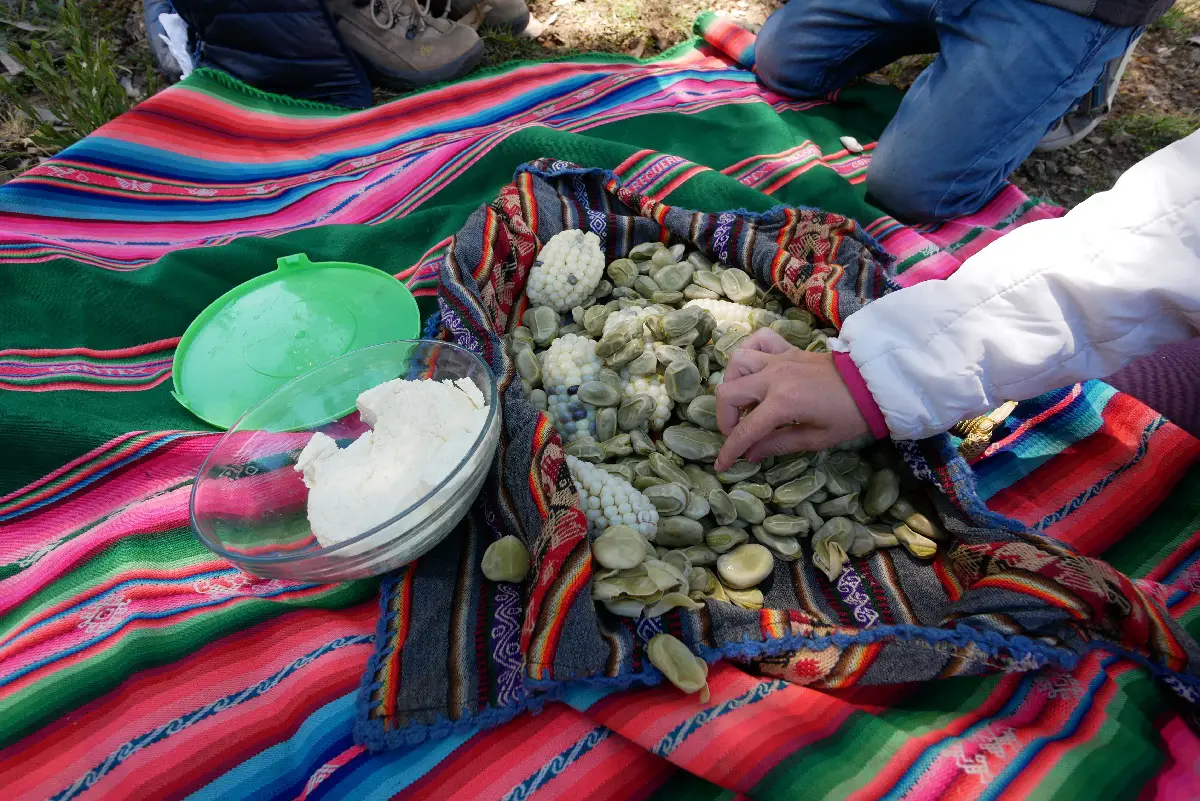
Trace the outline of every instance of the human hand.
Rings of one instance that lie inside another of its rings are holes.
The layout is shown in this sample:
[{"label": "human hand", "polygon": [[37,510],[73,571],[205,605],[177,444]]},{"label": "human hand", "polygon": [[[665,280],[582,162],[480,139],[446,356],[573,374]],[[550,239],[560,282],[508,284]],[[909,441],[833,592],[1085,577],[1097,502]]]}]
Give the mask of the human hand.
[{"label": "human hand", "polygon": [[771,357],[785,355],[799,350],[770,328],[760,328],[742,340],[730,358],[724,373],[725,381],[743,377],[759,371],[771,361]]},{"label": "human hand", "polygon": [[[722,383],[717,388],[717,418],[719,427],[727,439],[714,465],[718,471],[725,470],[744,454],[749,461],[760,461],[770,456],[828,448],[869,434],[870,430],[834,363],[832,354],[807,352],[786,344],[788,349],[768,353],[765,348],[778,348],[778,343],[764,334],[747,349],[743,346],[731,358]],[[742,409],[752,406],[752,410],[739,420]]]}]

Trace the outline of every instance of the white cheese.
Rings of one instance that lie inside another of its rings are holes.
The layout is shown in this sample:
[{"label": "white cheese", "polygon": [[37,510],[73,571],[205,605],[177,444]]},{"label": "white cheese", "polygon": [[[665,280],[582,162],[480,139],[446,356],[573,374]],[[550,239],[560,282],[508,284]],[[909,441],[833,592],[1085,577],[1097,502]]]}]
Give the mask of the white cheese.
[{"label": "white cheese", "polygon": [[[309,490],[308,515],[310,526],[319,543],[325,548],[357,536],[396,517],[436,488],[468,454],[486,424],[488,411],[484,397],[471,379],[452,381],[396,379],[363,392],[356,401],[361,420],[371,428],[342,450],[327,434],[315,433],[299,456],[295,466]],[[389,527],[388,535],[397,536],[411,527]],[[429,515],[412,512],[414,526]]]}]

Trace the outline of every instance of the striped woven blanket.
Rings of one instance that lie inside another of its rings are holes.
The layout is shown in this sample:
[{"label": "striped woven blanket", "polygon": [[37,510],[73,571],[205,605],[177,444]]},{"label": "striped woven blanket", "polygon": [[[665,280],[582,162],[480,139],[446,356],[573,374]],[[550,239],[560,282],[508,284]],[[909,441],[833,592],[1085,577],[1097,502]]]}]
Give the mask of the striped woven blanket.
[{"label": "striped woven blanket", "polygon": [[[400,275],[432,312],[437,274],[412,267],[432,263],[473,210],[493,200],[518,164],[547,155],[611,170],[638,193],[685,209],[763,211],[777,204],[818,206],[856,219],[900,260],[906,282],[948,275],[968,255],[1014,226],[1056,213],[1010,187],[972,218],[937,227],[904,228],[865,202],[861,184],[872,146],[898,101],[888,89],[861,85],[818,102],[795,102],[767,93],[727,53],[747,53],[743,33],[715,24],[696,42],[649,63],[610,57],[514,66],[355,114],[265,96],[203,71],[157,96],[0,190],[0,687],[0,784],[12,798],[524,798],[673,799],[1096,797],[1183,798],[1196,786],[1200,743],[1148,673],[1124,656],[1093,652],[1074,667],[877,688],[810,687],[754,677],[727,663],[712,671],[713,702],[702,709],[672,689],[574,688],[536,714],[376,754],[354,743],[355,704],[379,619],[376,582],[320,586],[249,577],[204,550],[187,529],[187,494],[214,434],[176,405],[169,393],[171,354],[184,328],[212,299],[290,253],[370,263]],[[974,465],[979,496],[993,509],[1110,562],[1194,636],[1200,631],[1200,444],[1129,397],[1094,382],[1024,404],[1007,435]],[[864,155],[847,153],[837,139],[847,133],[867,145]]]}]

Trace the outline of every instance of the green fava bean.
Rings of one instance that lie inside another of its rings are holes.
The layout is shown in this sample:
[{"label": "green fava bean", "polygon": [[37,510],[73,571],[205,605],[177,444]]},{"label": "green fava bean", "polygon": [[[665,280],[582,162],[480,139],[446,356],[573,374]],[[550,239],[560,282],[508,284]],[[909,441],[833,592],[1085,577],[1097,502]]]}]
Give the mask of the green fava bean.
[{"label": "green fava bean", "polygon": [[617,352],[607,358],[605,362],[610,368],[619,369],[631,362],[644,352],[644,347],[642,342],[637,339],[633,339]]},{"label": "green fava bean", "polygon": [[762,501],[744,490],[735,490],[728,493],[730,499],[734,504],[738,514],[738,518],[752,524],[762,523],[766,516],[766,509]]},{"label": "green fava bean", "polygon": [[540,386],[543,376],[541,363],[532,350],[522,349],[516,355],[515,362],[518,373],[532,387]]},{"label": "green fava bean", "polygon": [[530,557],[527,549],[518,537],[509,535],[492,542],[484,552],[481,565],[482,572],[489,581],[498,582],[522,582],[527,575],[530,565]]},{"label": "green fava bean", "polygon": [[639,393],[624,401],[617,410],[617,422],[622,431],[632,431],[641,427],[649,420],[656,407],[655,400],[649,395]]},{"label": "green fava bean", "polygon": [[655,452],[649,456],[650,467],[655,474],[667,481],[677,483],[687,489],[691,489],[691,480],[683,470],[675,465],[671,460],[659,452]]},{"label": "green fava bean", "polygon": [[717,474],[717,478],[724,484],[734,484],[746,480],[759,473],[761,467],[759,464],[750,462],[743,460],[739,460],[732,465],[728,470]]},{"label": "green fava bean", "polygon": [[705,496],[694,491],[689,491],[688,496],[688,502],[683,512],[683,515],[695,520],[701,520],[709,514],[710,510],[710,506]]},{"label": "green fava bean", "polygon": [[805,458],[797,458],[790,461],[779,464],[766,471],[764,478],[769,485],[776,487],[796,479],[802,475],[808,467],[809,461]]},{"label": "green fava bean", "polygon": [[587,381],[579,386],[577,394],[578,398],[585,403],[598,407],[606,407],[615,406],[621,401],[621,394],[605,383],[600,381]]},{"label": "green fava bean", "polygon": [[738,546],[732,550],[719,556],[716,565],[717,572],[722,582],[730,589],[739,590],[751,588],[765,580],[774,570],[774,560],[770,551],[762,545],[755,543],[749,543]]},{"label": "green fava bean", "polygon": [[691,283],[694,272],[694,268],[690,264],[683,263],[664,267],[653,274],[656,282],[665,290],[675,292],[681,292]]},{"label": "green fava bean", "polygon": [[737,519],[737,509],[727,493],[719,488],[708,491],[707,498],[714,520],[721,526],[725,526]]},{"label": "green fava bean", "polygon": [[754,301],[757,295],[755,284],[748,274],[737,268],[730,268],[720,274],[721,286],[726,297],[732,302],[746,305]]},{"label": "green fava bean", "polygon": [[698,395],[700,387],[700,377],[697,367],[690,361],[676,360],[667,366],[664,372],[663,383],[668,396],[673,400],[680,403],[687,403]]},{"label": "green fava bean", "polygon": [[653,504],[660,515],[667,516],[680,515],[688,504],[688,491],[680,484],[668,483],[648,488],[643,493],[648,500]]},{"label": "green fava bean", "polygon": [[669,548],[684,548],[702,543],[704,539],[704,530],[701,522],[682,516],[659,518],[655,538],[655,542]]},{"label": "green fava bean", "polygon": [[764,607],[765,599],[760,589],[756,588],[751,588],[744,590],[727,589],[726,592],[729,602],[741,608],[752,611],[757,611]]},{"label": "green fava bean", "polygon": [[591,437],[585,437],[568,444],[564,449],[565,453],[585,461],[593,463],[603,462],[607,456],[604,448]]},{"label": "green fava bean", "polygon": [[766,531],[762,525],[755,525],[749,530],[757,542],[770,550],[775,557],[783,561],[794,561],[800,558],[802,554],[802,550],[798,540],[794,537],[772,535]]},{"label": "green fava bean", "polygon": [[740,545],[747,543],[749,538],[746,530],[723,526],[706,532],[705,541],[708,547],[719,554],[728,552]]},{"label": "green fava bean", "polygon": [[607,268],[606,273],[616,287],[631,287],[636,279],[640,274],[636,264],[632,259],[618,259],[611,263]]},{"label": "green fava bean", "polygon": [[609,440],[616,436],[617,432],[618,417],[617,410],[610,407],[600,409],[596,417],[596,424],[597,438],[602,442]]},{"label": "green fava bean", "polygon": [[707,496],[713,489],[721,489],[722,485],[714,474],[695,464],[685,464],[683,469],[691,481],[693,489]]},{"label": "green fava bean", "polygon": [[630,437],[628,434],[619,434],[601,443],[608,458],[628,456],[633,453]]},{"label": "green fava bean", "polygon": [[662,439],[673,452],[690,461],[711,462],[715,459],[726,439],[718,433],[690,424],[681,424],[664,429]]},{"label": "green fava bean", "polygon": [[646,456],[656,451],[652,441],[646,433],[637,429],[635,429],[630,432],[631,445],[635,454],[642,456]]},{"label": "green fava bean", "polygon": [[809,533],[810,529],[810,523],[807,518],[781,514],[767,516],[761,525],[770,535],[795,537]]},{"label": "green fava bean", "polygon": [[715,396],[707,394],[698,396],[688,404],[685,414],[688,420],[700,427],[712,432],[719,432],[716,411],[717,402]]},{"label": "green fava bean", "polygon": [[718,557],[718,553],[705,544],[699,544],[683,548],[683,552],[688,558],[694,570],[696,566],[710,566],[716,563]]},{"label": "green fava bean", "polygon": [[773,493],[773,502],[783,507],[794,507],[813,496],[824,486],[825,478],[823,473],[818,472],[812,475],[803,476],[776,487]]},{"label": "green fava bean", "polygon": [[630,526],[616,525],[608,528],[592,542],[592,552],[594,557],[603,567],[611,569],[624,569],[636,567],[646,559],[646,540]]},{"label": "green fava bean", "polygon": [[857,494],[852,494],[841,496],[825,502],[819,505],[817,509],[818,514],[826,518],[844,516],[852,514],[857,505]]},{"label": "green fava bean", "polygon": [[744,491],[765,502],[772,500],[773,491],[771,487],[766,483],[754,481],[742,481],[734,485],[732,489]]},{"label": "green fava bean", "polygon": [[651,663],[675,686],[684,692],[690,694],[697,693],[701,703],[707,703],[710,697],[707,682],[707,665],[703,660],[691,653],[683,642],[668,634],[658,634],[648,643],[646,653]]},{"label": "green fava bean", "polygon": [[600,468],[611,474],[618,475],[626,481],[632,484],[635,478],[632,468],[624,464],[599,464]]}]

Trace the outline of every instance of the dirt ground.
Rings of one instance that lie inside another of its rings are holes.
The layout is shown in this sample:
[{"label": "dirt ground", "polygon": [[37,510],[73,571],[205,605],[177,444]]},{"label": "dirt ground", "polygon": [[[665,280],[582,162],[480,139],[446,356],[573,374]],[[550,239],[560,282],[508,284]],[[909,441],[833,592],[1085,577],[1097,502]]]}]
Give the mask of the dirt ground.
[{"label": "dirt ground", "polygon": [[[1144,35],[1121,86],[1112,115],[1084,142],[1062,152],[1032,156],[1014,173],[1013,180],[1029,193],[1069,207],[1096,192],[1106,190],[1124,170],[1151,152],[1200,128],[1200,0],[1178,0],[1176,6]],[[541,31],[534,39],[486,33],[489,65],[514,58],[539,59],[590,51],[652,56],[689,38],[694,17],[710,9],[751,25],[761,24],[782,2],[775,0],[534,0],[529,4]],[[108,104],[77,119],[51,121],[57,137],[64,142],[165,85],[165,78],[154,72],[142,22],[142,4],[137,0],[79,0],[81,30],[109,42],[109,55],[92,53],[92,73],[76,79],[75,84],[94,82]],[[49,102],[38,83],[62,71],[70,41],[78,41],[80,31],[61,24],[60,0],[0,0],[0,80],[8,80],[11,94],[44,120]],[[50,155],[60,146],[37,134],[34,124],[0,88],[0,183]],[[906,88],[930,58],[912,55],[867,78]],[[13,53],[41,43],[45,69],[20,69]],[[51,86],[48,91],[74,92],[74,86]],[[379,91],[377,99],[385,102],[391,95]]]}]

